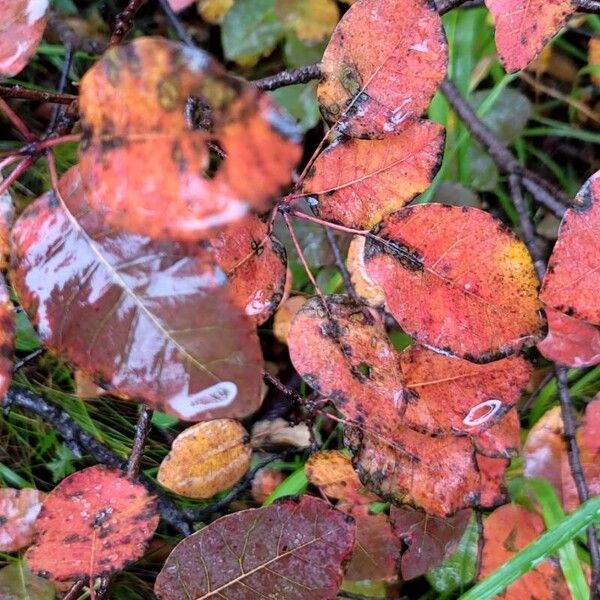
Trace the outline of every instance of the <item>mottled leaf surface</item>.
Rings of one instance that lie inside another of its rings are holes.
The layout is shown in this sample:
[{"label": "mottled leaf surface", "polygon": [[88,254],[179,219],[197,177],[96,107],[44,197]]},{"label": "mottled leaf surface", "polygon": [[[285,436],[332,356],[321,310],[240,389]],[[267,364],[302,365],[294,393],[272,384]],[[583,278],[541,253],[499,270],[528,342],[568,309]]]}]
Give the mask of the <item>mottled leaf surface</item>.
[{"label": "mottled leaf surface", "polygon": [[224,416],[239,417],[252,413],[260,404],[261,354],[253,324],[234,305],[229,296],[224,275],[207,254],[172,242],[155,242],[144,236],[119,232],[105,224],[101,214],[88,205],[77,169],[73,168],[60,180],[59,189],[64,205],[51,193],[45,194],[26,209],[13,229],[13,259],[12,282],[23,306],[33,319],[45,344],[102,383],[103,387],[125,398],[142,399],[150,405],[186,420],[201,420]]},{"label": "mottled leaf surface", "polygon": [[597,233],[600,226],[600,174],[595,173],[584,185],[575,199],[573,207],[567,210],[560,226],[557,241],[549,261],[540,296],[541,300],[551,307],[569,316],[600,325],[600,259],[597,252]]},{"label": "mottled leaf surface", "polygon": [[98,465],[77,472],[63,480],[46,498],[34,528],[34,543],[26,553],[28,564],[33,571],[51,579],[62,581],[95,577],[116,572],[143,555],[148,541],[153,535],[159,520],[156,498],[150,495],[143,486],[134,482],[121,472]]},{"label": "mottled leaf surface", "polygon": [[405,0],[400,11],[395,0],[358,0],[346,13],[336,28],[323,56],[322,67],[323,77],[318,89],[318,99],[324,116],[329,123],[337,123],[340,131],[352,137],[377,138],[405,129],[409,123],[424,112],[437,88],[445,76],[447,64],[447,47],[441,20],[434,7],[425,0]]},{"label": "mottled leaf surface", "polygon": [[549,360],[574,368],[580,368],[592,366],[600,363],[600,331],[597,327],[586,322],[569,316],[551,308],[545,310],[548,322],[548,334],[542,341],[537,344],[537,348],[543,356]]},{"label": "mottled leaf surface", "polygon": [[367,272],[364,262],[364,249],[366,241],[366,237],[359,235],[354,235],[348,249],[346,264],[355,290],[360,299],[368,305],[375,308],[384,306],[385,302],[385,296],[382,289],[372,280]]},{"label": "mottled leaf surface", "polygon": [[409,427],[429,433],[451,432],[473,434],[486,430],[503,418],[516,403],[529,380],[532,369],[531,364],[521,356],[515,356],[483,365],[479,365],[457,358],[445,356],[414,344],[402,353],[400,359],[405,387],[410,394],[404,413],[404,422]]},{"label": "mottled leaf surface", "polygon": [[[80,88],[80,101],[85,137],[81,150],[81,173],[93,207],[108,207],[107,217],[114,226],[153,237],[195,240],[212,235],[225,225],[241,218],[251,208],[267,210],[271,199],[290,178],[292,170],[300,156],[299,137],[292,121],[257,87],[227,75],[223,69],[202,51],[160,38],[139,38],[132,43],[110,49],[83,77]],[[198,129],[192,130],[185,114],[189,96],[194,96],[199,114]],[[209,149],[209,143],[218,145],[219,151]]]},{"label": "mottled leaf surface", "polygon": [[531,258],[524,244],[505,226],[491,215],[479,209],[436,204],[423,204],[406,208],[391,215],[381,225],[378,234],[383,240],[369,239],[365,246],[365,264],[370,277],[383,288],[389,310],[404,330],[422,345],[478,363],[489,362],[510,355],[520,348],[534,343],[542,336],[543,324],[537,292],[537,282]]},{"label": "mottled leaf surface", "polygon": [[422,511],[414,510],[409,508],[392,506],[390,513],[390,518],[396,535],[407,545],[407,549],[403,552],[401,562],[401,571],[403,579],[408,580],[423,575],[452,554],[457,547],[465,531],[472,513],[470,509],[460,511],[452,517],[442,518],[430,515]]},{"label": "mottled leaf surface", "polygon": [[25,67],[35,52],[42,38],[47,20],[47,11],[49,4],[49,0],[0,0],[0,78],[15,76]]},{"label": "mottled leaf surface", "polygon": [[55,589],[53,584],[48,580],[35,575],[31,572],[25,563],[21,561],[17,561],[6,566],[0,570],[0,597],[3,600],[54,600],[55,596]]},{"label": "mottled leaf surface", "polygon": [[317,213],[320,218],[354,228],[370,229],[389,214],[401,208],[429,186],[441,162],[444,138],[442,125],[428,121],[417,121],[398,134],[389,136],[381,140],[339,139],[318,156],[304,183],[304,193],[318,195]]},{"label": "mottled leaf surface", "polygon": [[268,235],[268,226],[256,217],[250,216],[210,241],[219,265],[227,275],[233,301],[254,321],[259,325],[265,322],[276,310],[283,297],[286,283],[287,269],[287,260],[285,248],[274,236]]},{"label": "mottled leaf surface", "polygon": [[335,598],[342,578],[342,564],[350,556],[354,543],[355,527],[351,519],[319,499],[304,496],[296,500],[285,500],[264,508],[243,511],[225,516],[184,540],[171,553],[156,581],[155,592],[160,600],[202,600],[206,598],[237,598],[247,600],[262,600],[269,596],[284,600],[322,600]]},{"label": "mottled leaf surface", "polygon": [[160,465],[157,477],[160,484],[179,495],[197,499],[209,498],[235,484],[247,471],[250,465],[252,451],[248,443],[249,436],[241,424],[233,419],[220,419],[196,424],[180,433],[172,444],[171,450]]},{"label": "mottled leaf surface", "polygon": [[512,72],[525,68],[537,55],[541,51],[548,40],[557,33],[565,24],[569,16],[575,12],[576,6],[569,0],[485,0],[486,5],[494,17],[496,30],[495,37],[499,55],[507,71]]},{"label": "mottled leaf surface", "polygon": [[32,540],[34,522],[37,517],[46,494],[35,489],[29,488],[22,489],[0,488],[0,552],[15,552],[29,546]]}]

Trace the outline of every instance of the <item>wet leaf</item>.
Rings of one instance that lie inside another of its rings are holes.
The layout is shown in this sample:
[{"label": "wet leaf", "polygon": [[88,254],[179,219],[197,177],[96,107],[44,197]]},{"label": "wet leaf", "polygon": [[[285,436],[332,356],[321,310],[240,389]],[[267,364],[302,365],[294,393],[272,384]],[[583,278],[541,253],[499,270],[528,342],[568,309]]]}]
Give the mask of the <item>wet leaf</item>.
[{"label": "wet leaf", "polygon": [[198,12],[205,21],[211,24],[221,24],[225,16],[234,4],[234,0],[197,0]]},{"label": "wet leaf", "polygon": [[425,0],[405,0],[400,11],[395,0],[360,0],[348,10],[334,31],[322,61],[323,78],[318,89],[318,98],[324,118],[331,123],[339,123],[338,130],[352,137],[377,138],[405,129],[409,123],[424,112],[437,88],[445,76],[447,64],[447,47],[441,20],[434,7]]},{"label": "wet leaf", "polygon": [[498,422],[515,405],[530,379],[532,368],[531,364],[521,356],[515,356],[483,365],[478,365],[456,358],[444,356],[417,345],[413,345],[403,352],[400,359],[405,388],[411,393],[404,414],[404,421],[407,426],[428,433],[461,433],[474,434],[485,430]]},{"label": "wet leaf", "polygon": [[53,584],[47,580],[37,576],[32,573],[24,562],[19,561],[11,564],[5,567],[0,570],[0,597],[3,600],[54,600],[55,596],[55,589]]},{"label": "wet leaf", "polygon": [[520,448],[520,423],[518,414],[516,408],[511,408],[496,424],[472,437],[473,442],[476,449],[481,455],[494,458],[509,458],[515,456],[518,452]]},{"label": "wet leaf", "polygon": [[403,330],[424,346],[474,362],[485,363],[508,356],[524,346],[531,345],[541,337],[543,326],[537,294],[537,282],[531,258],[524,244],[505,226],[488,213],[477,209],[436,204],[423,204],[406,208],[388,217],[377,233],[384,241],[369,239],[365,246],[365,263],[369,276],[384,289],[388,308]]},{"label": "wet leaf", "polygon": [[[257,87],[227,75],[221,67],[202,51],[159,38],[139,38],[132,43],[110,49],[83,77],[80,88],[80,101],[85,137],[81,153],[81,173],[92,207],[107,208],[107,217],[112,225],[151,237],[196,240],[207,237],[245,215],[251,207],[266,211],[272,197],[289,181],[292,170],[300,156],[299,137],[294,123]],[[185,112],[189,96],[197,98],[201,127],[192,131]]]},{"label": "wet leaf", "polygon": [[354,525],[348,517],[317,498],[304,496],[297,500],[284,500],[264,508],[243,511],[225,516],[184,540],[171,553],[156,581],[155,592],[160,600],[187,600],[191,597],[197,600],[217,596],[238,597],[247,600],[259,600],[268,594],[281,600],[330,599],[335,597],[342,578],[342,564],[350,556],[354,543]]},{"label": "wet leaf", "polygon": [[287,258],[285,248],[274,236],[269,236],[267,225],[256,217],[251,216],[246,218],[238,225],[232,227],[211,240],[211,246],[215,253],[217,262],[228,277],[232,298],[235,304],[258,325],[268,320],[278,307],[284,294],[287,272]]},{"label": "wet leaf", "polygon": [[350,274],[352,283],[356,292],[360,299],[370,306],[376,308],[385,305],[385,296],[382,289],[369,277],[364,262],[364,248],[366,240],[364,236],[357,235],[352,238],[348,251],[346,263]]},{"label": "wet leaf", "polygon": [[273,332],[278,341],[279,341],[283,344],[287,344],[288,336],[292,321],[296,314],[300,309],[306,300],[306,298],[302,296],[292,296],[282,303],[275,314],[273,325]]},{"label": "wet leaf", "polygon": [[48,0],[0,0],[0,78],[15,76],[25,67],[35,52],[42,39],[47,20]]},{"label": "wet leaf", "polygon": [[595,173],[582,187],[574,202],[574,206],[566,211],[560,227],[557,241],[549,261],[540,296],[543,302],[561,312],[579,319],[600,325],[600,304],[598,300],[600,293],[600,264],[596,250],[597,242],[597,231],[600,221],[600,173]]},{"label": "wet leaf", "polygon": [[428,187],[441,163],[444,139],[443,127],[438,124],[428,121],[417,121],[402,132],[379,140],[340,139],[329,146],[317,159],[304,183],[303,193],[318,195],[317,213],[320,218],[357,229],[370,229],[388,215],[404,206]]},{"label": "wet leaf", "polygon": [[159,520],[156,498],[150,495],[143,486],[134,482],[121,472],[98,465],[77,472],[62,481],[47,497],[35,525],[34,543],[25,554],[31,570],[56,581],[89,578],[116,572],[143,555],[147,543],[153,535]]},{"label": "wet leaf", "polygon": [[33,535],[33,526],[37,517],[46,494],[35,489],[27,488],[22,489],[0,488],[0,552],[14,552],[30,546]]},{"label": "wet leaf", "polygon": [[248,444],[249,435],[240,423],[231,419],[220,419],[196,424],[180,433],[172,444],[171,450],[161,463],[157,477],[159,483],[171,491],[186,497],[200,499],[209,498],[235,484],[247,471],[250,465],[252,450]]},{"label": "wet leaf", "polygon": [[496,31],[495,36],[498,52],[507,72],[514,72],[524,68],[532,61],[543,48],[547,41],[559,31],[565,24],[569,16],[575,12],[576,6],[569,0],[553,0],[549,2],[545,0],[485,0],[486,5],[494,17]]},{"label": "wet leaf", "polygon": [[[481,569],[479,575],[482,579],[503,565],[518,552],[538,537],[545,530],[541,517],[521,506],[509,504],[496,509],[484,522],[484,542]],[[502,597],[508,600],[551,600],[571,597],[556,560],[551,557],[539,562],[532,570],[522,576],[508,587]]]},{"label": "wet leaf", "polygon": [[142,399],[150,405],[185,420],[201,420],[225,416],[234,418],[251,414],[260,405],[261,355],[253,325],[231,302],[222,272],[204,252],[191,253],[191,247],[171,242],[154,242],[147,237],[119,232],[104,223],[102,214],[91,210],[84,195],[78,172],[74,167],[60,180],[59,188],[64,206],[49,192],[27,207],[13,230],[14,269],[11,278],[23,306],[36,323],[40,336],[46,345],[101,382],[104,388],[125,398]]},{"label": "wet leaf", "polygon": [[574,368],[581,368],[595,365],[600,363],[600,331],[595,326],[564,314],[551,308],[546,308],[546,314],[548,321],[548,333],[545,339],[538,343],[537,347],[541,354],[549,360]]},{"label": "wet leaf", "polygon": [[332,33],[339,19],[340,13],[335,0],[275,0],[275,12],[285,27],[295,33],[299,39],[305,42],[319,42]]},{"label": "wet leaf", "polygon": [[473,511],[469,509],[460,511],[452,517],[442,518],[426,514],[425,512],[403,507],[392,506],[390,516],[395,534],[409,547],[402,553],[401,566],[402,579],[408,580],[423,575],[449,557],[456,549],[463,536]]}]

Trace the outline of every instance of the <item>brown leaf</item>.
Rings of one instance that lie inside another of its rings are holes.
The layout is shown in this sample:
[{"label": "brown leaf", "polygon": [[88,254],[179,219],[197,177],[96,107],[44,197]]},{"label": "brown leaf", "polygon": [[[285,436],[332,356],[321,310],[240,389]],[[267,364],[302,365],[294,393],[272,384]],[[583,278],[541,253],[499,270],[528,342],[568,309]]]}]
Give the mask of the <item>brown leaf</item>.
[{"label": "brown leaf", "polygon": [[98,465],[77,472],[63,480],[46,498],[34,529],[34,543],[26,553],[28,564],[33,571],[55,580],[88,579],[118,571],[143,555],[147,542],[153,535],[159,520],[156,498],[150,495],[141,484],[135,483],[122,472]]},{"label": "brown leaf", "polygon": [[440,518],[421,511],[403,507],[391,506],[390,515],[395,534],[409,547],[402,553],[401,566],[402,579],[409,580],[424,575],[451,555],[456,549],[466,529],[473,511],[469,509],[460,511],[454,516],[447,518]]},{"label": "brown leaf", "polygon": [[484,363],[508,356],[524,346],[533,344],[541,337],[544,323],[539,312],[540,305],[537,296],[537,282],[531,258],[524,244],[506,227],[488,213],[478,209],[437,204],[422,204],[406,208],[391,215],[383,222],[378,233],[383,242],[369,238],[365,246],[365,264],[370,277],[383,288],[388,308],[403,330],[424,346],[474,362]]},{"label": "brown leaf", "polygon": [[155,592],[160,600],[201,600],[218,596],[254,600],[263,600],[267,594],[282,600],[319,600],[332,599],[336,596],[342,577],[342,564],[350,556],[354,543],[354,525],[349,517],[332,508],[325,502],[309,496],[303,496],[297,500],[283,500],[268,507],[243,511],[225,516],[185,539],[172,551],[156,581]]},{"label": "brown leaf", "polygon": [[346,13],[336,28],[324,54],[322,64],[323,78],[317,93],[323,116],[331,123],[338,123],[339,131],[352,137],[379,138],[406,128],[410,122],[422,114],[445,75],[447,66],[447,46],[441,20],[434,7],[425,0],[405,0],[400,11],[395,0],[359,0]]},{"label": "brown leaf", "polygon": [[171,491],[186,497],[200,499],[209,498],[235,484],[247,471],[250,465],[252,450],[248,444],[249,435],[240,423],[231,419],[220,419],[196,424],[180,433],[174,441],[170,452],[161,463],[157,477],[159,483]]},{"label": "brown leaf", "polygon": [[312,441],[312,435],[310,430],[306,423],[300,423],[293,425],[282,418],[277,418],[270,420],[267,419],[258,421],[253,425],[251,435],[251,443],[254,448],[276,448],[287,447],[306,448],[310,446]]},{"label": "brown leaf", "polygon": [[304,193],[318,195],[317,215],[323,219],[357,229],[370,229],[388,215],[404,206],[429,186],[441,163],[444,139],[443,126],[430,121],[418,120],[396,135],[389,135],[381,140],[342,139],[335,142],[319,155],[304,182]]},{"label": "brown leaf", "polygon": [[[138,38],[132,43],[110,49],[83,77],[80,88],[80,101],[85,137],[81,152],[81,174],[93,208],[107,207],[107,217],[113,225],[152,237],[195,240],[212,236],[226,225],[243,217],[251,207],[261,211],[268,209],[271,198],[288,182],[301,153],[298,133],[290,117],[283,113],[272,100],[255,86],[229,76],[211,57],[202,51],[160,38]],[[186,117],[186,106],[190,96],[196,97],[201,115],[201,127],[192,131]]]},{"label": "brown leaf", "polygon": [[235,418],[251,414],[260,405],[261,357],[254,326],[233,304],[229,297],[224,275],[206,252],[172,242],[155,242],[144,236],[122,233],[104,223],[103,214],[92,210],[86,201],[77,169],[73,168],[64,175],[58,186],[64,205],[49,192],[30,205],[20,217],[13,230],[13,284],[25,309],[33,319],[45,344],[95,378],[104,388],[125,398],[142,399],[150,405],[186,420],[202,420],[224,416]]},{"label": "brown leaf", "polygon": [[25,67],[36,50],[41,40],[46,26],[49,0],[0,0],[0,78],[15,76]]},{"label": "brown leaf", "polygon": [[600,264],[596,250],[597,242],[597,231],[600,224],[600,173],[595,173],[582,187],[574,202],[573,208],[567,209],[560,227],[557,241],[549,261],[540,296],[541,300],[551,307],[569,316],[600,325],[600,304],[598,300],[600,293]]},{"label": "brown leaf", "polygon": [[26,488],[22,489],[0,488],[0,552],[14,552],[30,546],[33,535],[33,526],[40,510],[46,494],[35,489]]}]

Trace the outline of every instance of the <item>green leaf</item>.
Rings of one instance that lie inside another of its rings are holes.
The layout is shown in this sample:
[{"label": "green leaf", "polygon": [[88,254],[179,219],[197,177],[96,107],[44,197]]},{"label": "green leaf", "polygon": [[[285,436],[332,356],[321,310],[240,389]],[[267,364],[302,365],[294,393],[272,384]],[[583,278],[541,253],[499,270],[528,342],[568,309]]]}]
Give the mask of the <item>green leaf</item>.
[{"label": "green leaf", "polygon": [[63,443],[58,448],[56,452],[56,458],[48,462],[46,466],[52,472],[52,479],[55,484],[69,475],[75,472],[75,468],[73,464],[75,457],[69,448]]},{"label": "green leaf", "polygon": [[592,523],[600,521],[600,496],[596,496],[586,502],[548,531],[521,551],[482,581],[460,597],[461,600],[487,600],[493,596],[500,593],[509,585],[549,556],[557,552],[557,550],[574,539],[581,532]]},{"label": "green leaf", "polygon": [[303,465],[285,479],[271,494],[264,502],[262,506],[269,506],[278,499],[282,497],[302,494],[305,492],[308,486],[308,480],[305,474],[304,465]]},{"label": "green leaf", "polygon": [[269,54],[275,47],[284,34],[282,25],[277,18],[274,11],[273,0],[238,0],[226,15],[221,28],[221,38],[225,57],[230,60],[235,60],[242,63],[255,62],[256,57]]},{"label": "green leaf", "polygon": [[15,347],[17,351],[32,352],[40,347],[40,341],[29,319],[23,310],[15,315],[16,322],[16,328]]},{"label": "green leaf", "polygon": [[52,583],[47,580],[37,576],[31,572],[23,561],[17,561],[7,566],[0,570],[0,598],[3,600],[53,600],[55,597],[55,589]]},{"label": "green leaf", "polygon": [[314,127],[320,121],[320,114],[316,97],[316,82],[310,82],[310,83],[288,86],[278,89],[270,93],[273,97],[296,121],[300,129],[304,132]]}]

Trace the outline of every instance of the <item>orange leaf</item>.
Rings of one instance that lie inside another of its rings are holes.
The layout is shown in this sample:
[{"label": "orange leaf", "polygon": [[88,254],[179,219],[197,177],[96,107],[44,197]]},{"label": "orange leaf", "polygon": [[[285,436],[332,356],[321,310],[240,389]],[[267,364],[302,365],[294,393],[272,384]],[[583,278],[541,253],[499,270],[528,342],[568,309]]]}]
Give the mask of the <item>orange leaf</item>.
[{"label": "orange leaf", "polygon": [[486,430],[500,420],[517,402],[531,375],[532,365],[519,355],[484,365],[477,365],[461,359],[441,355],[414,344],[403,352],[400,357],[405,386],[410,394],[404,414],[404,423],[411,428],[429,433],[441,433],[448,432],[474,434]]},{"label": "orange leaf", "polygon": [[199,499],[209,498],[235,484],[248,470],[252,453],[251,447],[247,444],[249,437],[246,431],[240,423],[231,419],[220,419],[196,424],[180,433],[174,441],[170,452],[161,463],[157,477],[160,484],[170,490],[182,496]]},{"label": "orange leaf", "polygon": [[437,204],[423,204],[406,208],[388,217],[382,224],[378,234],[384,241],[369,239],[365,246],[365,264],[370,277],[383,288],[389,310],[404,330],[422,345],[475,362],[484,363],[508,356],[524,346],[533,344],[541,337],[543,326],[537,294],[537,282],[531,258],[524,244],[506,227],[488,213],[478,209]]},{"label": "orange leaf", "polygon": [[0,488],[0,552],[15,552],[29,546],[32,542],[34,521],[37,517],[46,494],[35,489],[28,488],[24,489]]},{"label": "orange leaf", "polygon": [[382,140],[341,139],[333,143],[318,157],[304,182],[304,193],[319,195],[318,205],[314,209],[320,218],[354,228],[370,229],[389,214],[401,208],[429,186],[441,163],[444,138],[442,126],[436,123],[419,120],[397,135],[388,136]]},{"label": "orange leaf", "polygon": [[350,274],[352,283],[357,294],[362,301],[369,306],[376,308],[381,307],[385,304],[385,296],[382,289],[369,277],[364,262],[364,250],[366,239],[363,235],[354,235],[348,249],[347,259],[346,263]]},{"label": "orange leaf", "polygon": [[549,261],[540,296],[543,302],[563,313],[600,326],[600,262],[597,251],[597,233],[600,223],[600,173],[596,173],[584,184],[576,198],[573,207],[567,210],[560,226],[557,241]]},{"label": "orange leaf", "polygon": [[[5,272],[9,265],[10,249],[10,232],[14,222],[15,210],[11,197],[8,191],[0,196],[0,270]],[[0,175],[0,182],[3,180]]]},{"label": "orange leaf", "polygon": [[[480,578],[485,577],[503,565],[519,551],[539,537],[544,530],[544,525],[540,516],[518,505],[510,504],[496,509],[484,522],[483,532],[484,540]],[[559,566],[555,560],[549,558],[537,563],[535,567],[509,586],[501,596],[495,596],[506,600],[555,600],[559,598],[569,598],[570,595]]]},{"label": "orange leaf", "polygon": [[495,36],[498,52],[507,72],[514,72],[524,68],[532,61],[543,48],[547,41],[559,31],[576,9],[575,5],[569,0],[485,0],[486,5],[494,17],[496,30]]},{"label": "orange leaf", "polygon": [[156,498],[150,495],[142,485],[135,483],[123,473],[98,465],[77,472],[63,480],[46,498],[34,529],[34,543],[26,553],[28,564],[33,571],[55,580],[88,579],[118,571],[143,555],[147,542],[153,535],[159,520]]},{"label": "orange leaf", "polygon": [[546,338],[537,344],[537,348],[543,356],[549,360],[574,368],[588,367],[600,363],[600,332],[597,327],[581,320],[571,317],[551,308],[545,310],[548,321],[548,333]]},{"label": "orange leaf", "polygon": [[225,277],[206,251],[173,242],[157,242],[143,236],[120,232],[104,223],[103,214],[92,210],[86,201],[77,169],[73,168],[64,175],[58,186],[64,204],[49,193],[39,198],[24,211],[13,229],[13,254],[15,258],[12,280],[23,306],[33,319],[45,344],[102,383],[102,387],[125,398],[142,399],[150,405],[186,420],[201,420],[225,416],[235,418],[253,413],[260,404],[261,369],[262,359],[254,325],[233,304],[228,294]]},{"label": "orange leaf", "polygon": [[378,138],[405,129],[409,123],[423,113],[446,73],[447,63],[447,46],[441,20],[434,7],[426,0],[404,0],[400,11],[396,0],[359,0],[349,9],[336,27],[324,54],[322,64],[323,78],[317,93],[323,116],[331,123],[339,123],[338,130],[351,137]]},{"label": "orange leaf", "polygon": [[49,0],[0,0],[0,77],[12,77],[16,75],[25,67],[37,48],[42,38],[46,25],[48,13]]},{"label": "orange leaf", "polygon": [[298,311],[302,306],[306,300],[306,298],[302,296],[292,296],[283,302],[275,313],[273,324],[273,332],[278,341],[283,344],[287,344],[288,336],[292,321]]},{"label": "orange leaf", "polygon": [[287,272],[287,260],[285,248],[274,236],[269,236],[267,227],[258,217],[250,216],[211,240],[211,246],[214,250],[217,262],[227,275],[233,301],[253,320],[259,325],[268,320],[278,306],[284,294]]},{"label": "orange leaf", "polygon": [[[266,211],[270,200],[288,181],[301,153],[295,124],[272,101],[255,86],[226,75],[223,69],[202,51],[159,38],[139,38],[130,44],[110,49],[83,77],[80,89],[80,103],[85,134],[81,154],[81,173],[93,207],[108,207],[107,217],[113,225],[152,237],[193,240],[212,236],[225,225],[241,218],[251,207]],[[202,114],[199,128],[192,130],[186,118],[186,107],[190,96],[196,97]]]}]

